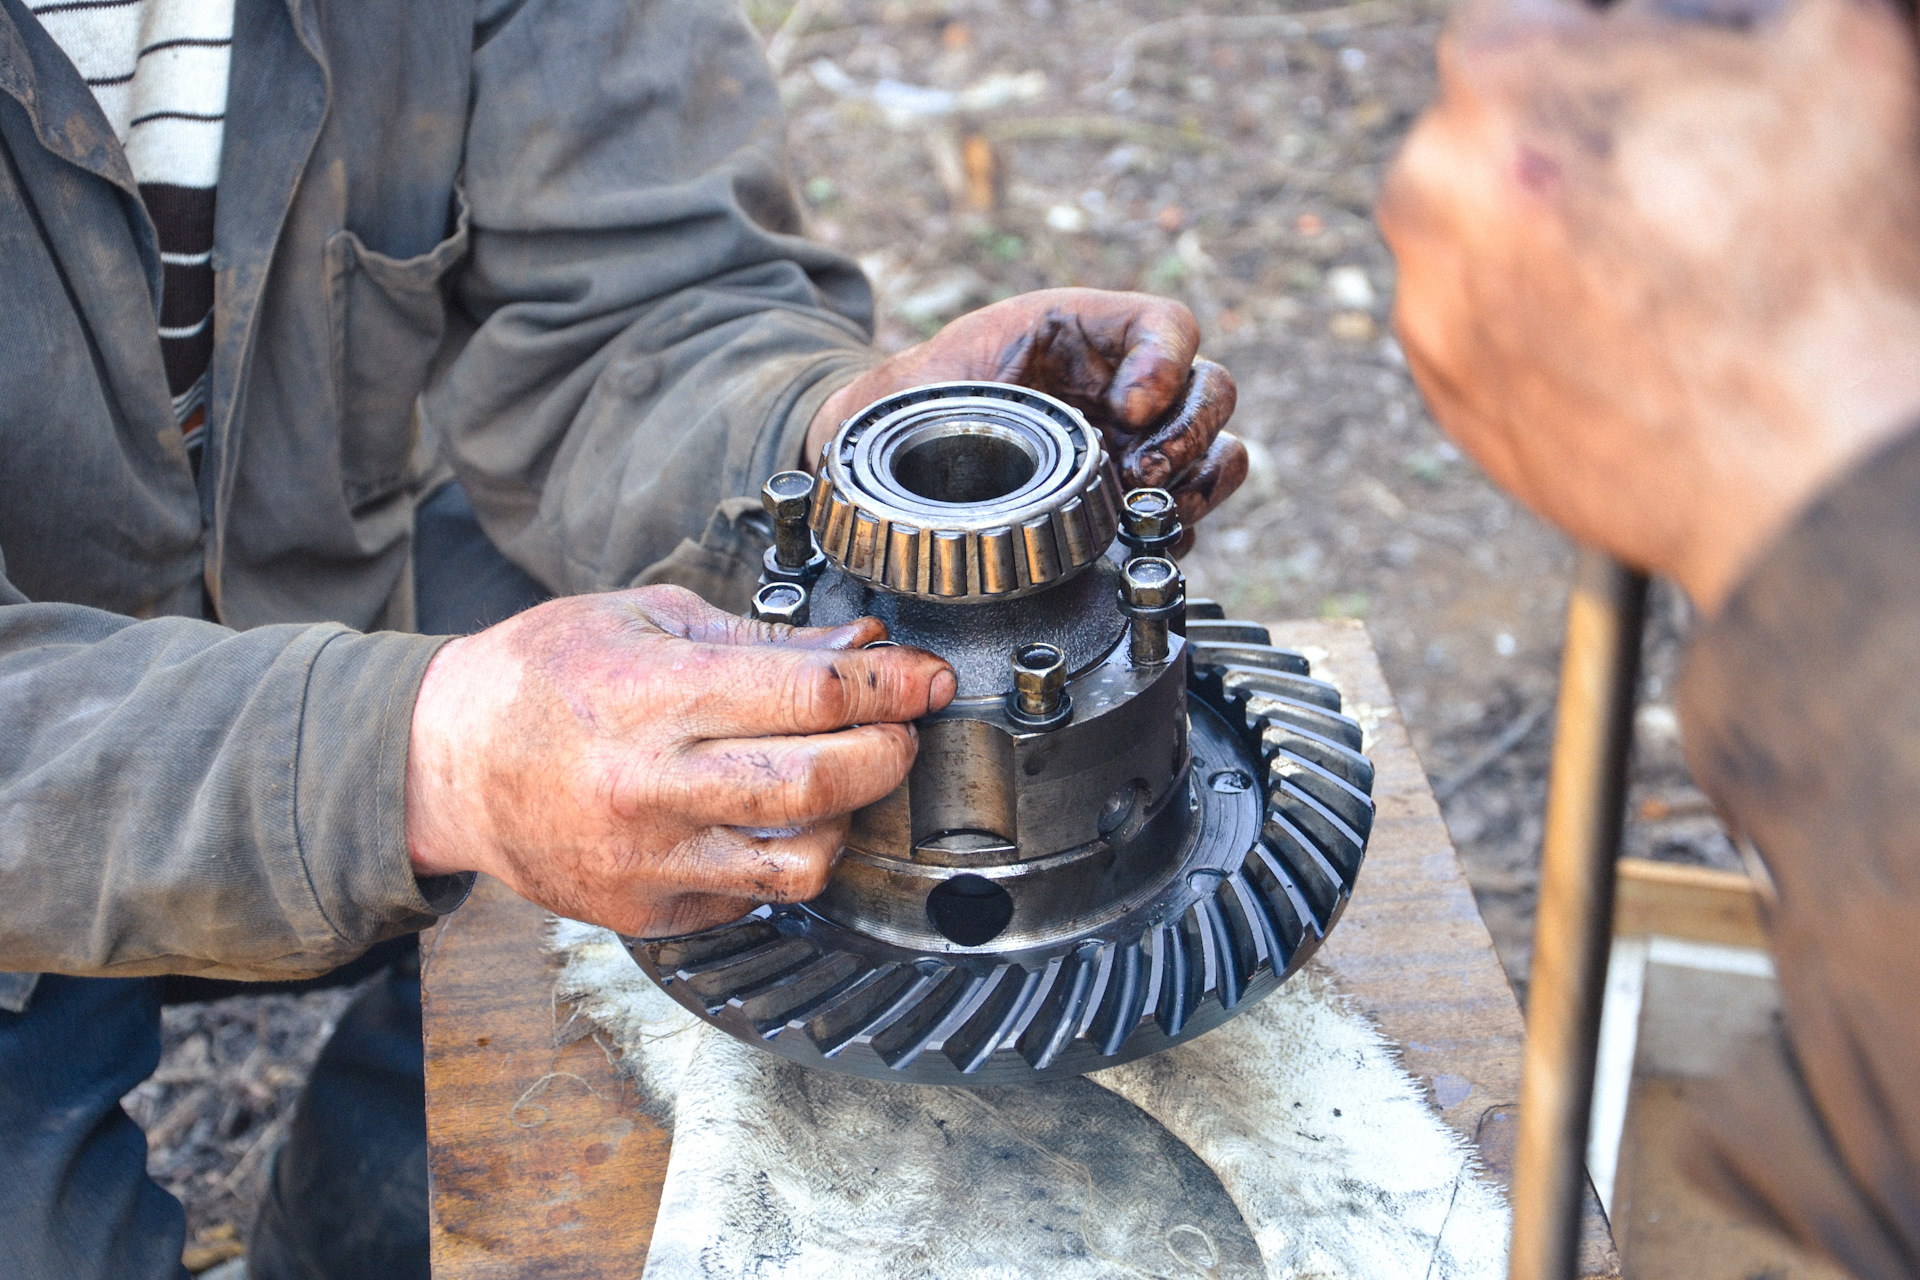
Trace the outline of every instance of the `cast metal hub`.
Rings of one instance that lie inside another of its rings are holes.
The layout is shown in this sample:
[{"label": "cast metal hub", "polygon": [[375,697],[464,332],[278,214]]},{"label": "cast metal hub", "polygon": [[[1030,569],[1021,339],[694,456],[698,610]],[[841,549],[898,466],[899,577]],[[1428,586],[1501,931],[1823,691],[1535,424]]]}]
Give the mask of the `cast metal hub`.
[{"label": "cast metal hub", "polygon": [[921,388],[880,401],[846,422],[826,451],[808,500],[805,475],[783,472],[766,489],[777,532],[756,606],[762,616],[826,626],[869,613],[887,622],[894,640],[940,653],[959,677],[954,704],[920,722],[920,753],[905,785],[857,815],[826,892],[807,904],[766,906],[733,924],[682,938],[628,941],[636,961],[675,999],[711,1024],[798,1062],[851,1074],[928,1083],[1005,1083],[1086,1072],[1149,1054],[1213,1028],[1279,985],[1314,952],[1345,906],[1362,860],[1373,811],[1361,730],[1300,654],[1273,647],[1263,628],[1225,620],[1210,602],[1186,601],[1177,567],[1157,554],[1180,536],[1171,500],[1158,489],[1121,494],[1100,436],[1070,406],[1020,387],[971,382]]}]

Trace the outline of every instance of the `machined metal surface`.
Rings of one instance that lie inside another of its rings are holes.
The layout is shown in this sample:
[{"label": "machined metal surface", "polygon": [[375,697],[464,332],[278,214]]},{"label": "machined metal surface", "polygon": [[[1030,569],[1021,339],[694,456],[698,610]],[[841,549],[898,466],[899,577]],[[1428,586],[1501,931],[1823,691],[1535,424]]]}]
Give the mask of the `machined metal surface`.
[{"label": "machined metal surface", "polygon": [[[1069,406],[1020,388],[971,383],[926,387],[881,401],[848,421],[826,451],[809,514],[824,567],[793,540],[769,553],[763,616],[800,594],[815,626],[872,614],[887,622],[893,641],[940,653],[960,677],[954,703],[919,722],[919,751],[908,779],[891,795],[857,813],[826,891],[808,904],[766,907],[735,924],[686,938],[629,942],[636,960],[677,1000],[719,1027],[797,1061],[854,1074],[932,1083],[1007,1082],[1082,1072],[1148,1054],[1213,1027],[1282,981],[1318,946],[1352,892],[1373,816],[1360,726],[1340,714],[1339,694],[1254,624],[1226,622],[1208,602],[1187,601],[1178,567],[1160,554],[1182,536],[1173,501],[1163,490],[1121,492],[1100,436]],[[790,479],[767,490],[776,525],[794,520]]]}]

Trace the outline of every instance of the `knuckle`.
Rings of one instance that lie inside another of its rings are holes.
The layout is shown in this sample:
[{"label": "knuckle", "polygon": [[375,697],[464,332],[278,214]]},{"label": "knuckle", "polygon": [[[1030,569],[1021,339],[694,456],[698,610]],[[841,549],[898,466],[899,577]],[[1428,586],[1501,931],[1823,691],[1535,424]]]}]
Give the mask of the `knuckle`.
[{"label": "knuckle", "polygon": [[835,656],[823,656],[795,666],[789,697],[793,711],[802,719],[812,722],[837,722],[847,712],[850,694],[847,678],[841,667],[841,659]]},{"label": "knuckle", "polygon": [[803,818],[817,813],[829,811],[835,788],[828,764],[813,751],[803,749],[788,760],[782,770],[778,791],[780,812],[786,818]]},{"label": "knuckle", "polygon": [[826,888],[832,872],[834,848],[825,847],[802,836],[780,854],[769,854],[765,886],[770,901],[799,902],[818,897]]}]

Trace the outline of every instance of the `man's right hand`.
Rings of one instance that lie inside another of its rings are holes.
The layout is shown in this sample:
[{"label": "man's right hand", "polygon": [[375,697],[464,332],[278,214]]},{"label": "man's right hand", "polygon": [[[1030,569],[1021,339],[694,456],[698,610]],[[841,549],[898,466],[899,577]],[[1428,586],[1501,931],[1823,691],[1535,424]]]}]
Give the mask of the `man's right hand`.
[{"label": "man's right hand", "polygon": [[441,649],[427,669],[415,706],[406,781],[407,845],[417,875],[481,870],[552,911],[637,936],[673,935],[725,923],[768,901],[803,901],[821,892],[845,837],[849,813],[886,795],[903,780],[917,750],[912,720],[946,706],[957,688],[951,668],[932,654],[904,647],[862,648],[886,633],[874,618],[831,629],[795,629],[726,615],[678,587],[657,587],[555,600]]},{"label": "man's right hand", "polygon": [[1441,97],[1414,131],[1383,192],[1379,220],[1400,265],[1396,326],[1414,373],[1438,421],[1508,490],[1580,539],[1679,580],[1708,612],[1716,610],[1766,545],[1823,489],[1892,435],[1920,420],[1920,80],[1911,19],[1883,0],[1625,0],[1609,7],[1572,0],[1473,0],[1459,10],[1440,49]]}]

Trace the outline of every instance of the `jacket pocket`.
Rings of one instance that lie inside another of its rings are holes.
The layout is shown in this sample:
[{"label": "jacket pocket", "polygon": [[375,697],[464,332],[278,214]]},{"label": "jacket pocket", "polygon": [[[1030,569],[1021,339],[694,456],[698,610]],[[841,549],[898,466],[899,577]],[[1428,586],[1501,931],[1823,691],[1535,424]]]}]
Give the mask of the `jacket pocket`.
[{"label": "jacket pocket", "polygon": [[368,248],[354,232],[345,229],[330,236],[325,245],[333,387],[339,434],[341,478],[348,505],[354,509],[388,496],[409,481],[417,427],[414,407],[446,330],[446,298],[443,284],[450,269],[465,256],[470,236],[468,207],[463,192],[455,188],[456,219],[453,233],[425,254],[398,260]]}]

